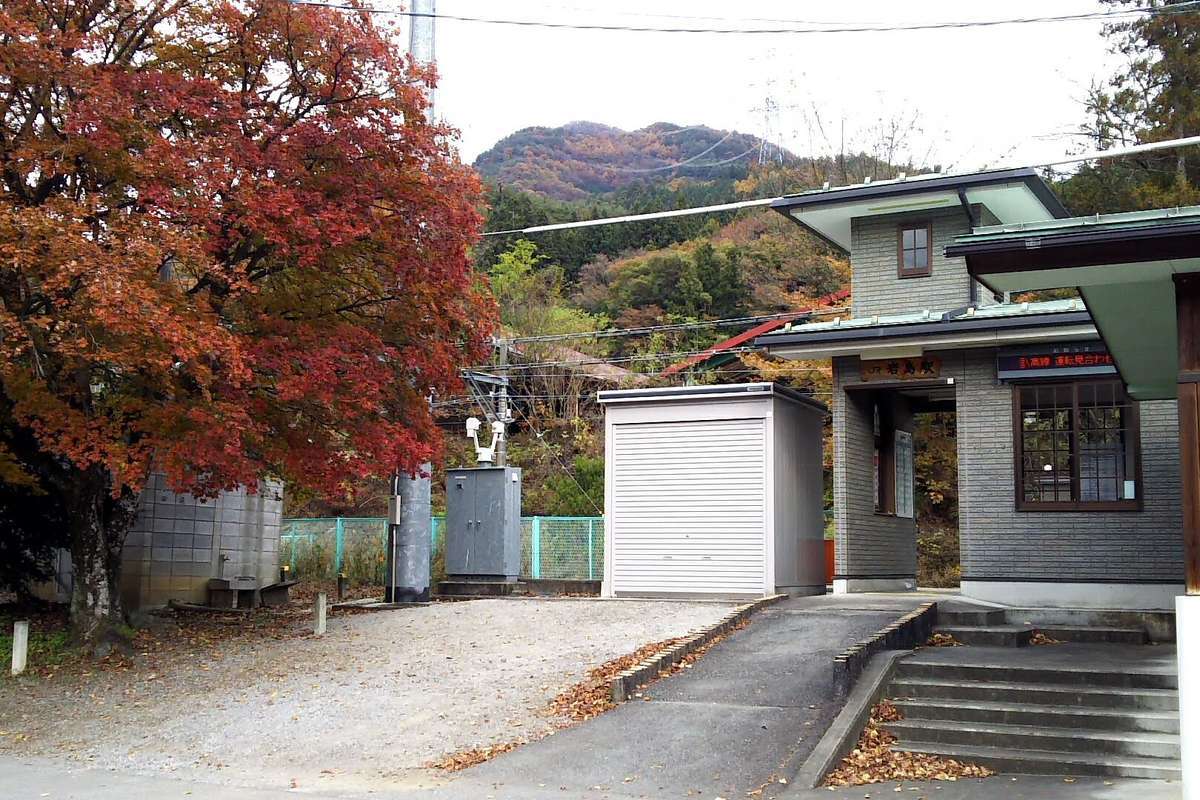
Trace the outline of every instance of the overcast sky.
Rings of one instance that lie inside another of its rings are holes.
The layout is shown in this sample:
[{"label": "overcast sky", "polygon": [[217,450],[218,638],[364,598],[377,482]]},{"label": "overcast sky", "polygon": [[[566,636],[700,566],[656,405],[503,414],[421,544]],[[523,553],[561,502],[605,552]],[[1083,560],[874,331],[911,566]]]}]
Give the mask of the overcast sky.
[{"label": "overcast sky", "polygon": [[[1107,76],[1116,62],[1101,35],[1101,21],[1050,22],[955,30],[788,35],[730,35],[549,30],[438,20],[436,45],[441,84],[438,94],[438,115],[462,131],[461,152],[468,163],[503,136],[523,127],[590,120],[632,130],[658,121],[728,128],[767,137],[800,154],[835,148],[843,126],[851,148],[869,141],[879,120],[916,117],[922,133],[913,140],[912,153],[917,164],[964,168],[1000,163],[1034,163],[1061,155],[1079,144],[1066,136],[1083,121],[1082,100],[1091,81]],[[546,0],[438,0],[438,13],[643,26],[776,26],[780,23],[749,21],[753,17],[811,22],[903,24],[1087,13],[1103,8],[1092,0],[1011,0],[1003,4],[938,1],[858,0],[840,3],[769,0]],[[663,18],[653,14],[718,17],[713,20]]]}]

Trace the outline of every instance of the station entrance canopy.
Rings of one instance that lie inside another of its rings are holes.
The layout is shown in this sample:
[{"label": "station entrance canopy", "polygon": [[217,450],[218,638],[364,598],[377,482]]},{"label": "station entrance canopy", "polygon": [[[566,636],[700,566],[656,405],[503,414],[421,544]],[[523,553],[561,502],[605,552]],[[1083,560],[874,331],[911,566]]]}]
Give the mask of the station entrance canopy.
[{"label": "station entrance canopy", "polygon": [[1132,397],[1142,400],[1177,398],[1180,332],[1176,312],[1178,287],[1200,271],[1200,206],[976,228],[971,235],[960,237],[946,249],[946,256],[965,257],[970,274],[996,293],[1077,287]]}]

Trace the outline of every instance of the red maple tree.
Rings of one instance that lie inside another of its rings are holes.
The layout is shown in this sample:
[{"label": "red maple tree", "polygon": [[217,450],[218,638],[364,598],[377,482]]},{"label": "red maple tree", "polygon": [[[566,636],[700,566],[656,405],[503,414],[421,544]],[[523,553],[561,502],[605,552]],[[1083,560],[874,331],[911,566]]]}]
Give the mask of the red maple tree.
[{"label": "red maple tree", "polygon": [[364,13],[292,5],[282,0],[93,0],[5,0],[0,18],[0,479],[19,480],[35,471],[63,499],[69,519],[75,577],[72,611],[77,633],[92,643],[108,635],[122,616],[117,590],[120,552],[148,473],[160,469],[176,489],[206,495],[271,476],[328,493],[341,493],[362,477],[415,469],[433,453],[436,432],[425,397],[455,388],[457,365],[478,360],[495,312],[468,262],[467,249],[479,230],[480,183],[452,150],[453,131],[426,121],[426,91],[434,76],[406,59],[390,32]]}]

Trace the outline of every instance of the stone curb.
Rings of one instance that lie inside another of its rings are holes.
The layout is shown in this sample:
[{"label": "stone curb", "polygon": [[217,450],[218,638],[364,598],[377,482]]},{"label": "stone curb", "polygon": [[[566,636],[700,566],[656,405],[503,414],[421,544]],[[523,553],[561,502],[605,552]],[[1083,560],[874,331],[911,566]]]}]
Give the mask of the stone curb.
[{"label": "stone curb", "polygon": [[873,654],[886,650],[909,650],[926,642],[932,633],[937,619],[937,602],[929,602],[923,604],[913,611],[904,615],[867,638],[861,640],[845,650],[833,659],[833,690],[836,696],[843,697],[848,695]]},{"label": "stone curb", "polygon": [[685,638],[671,647],[614,676],[610,681],[610,697],[614,703],[622,703],[634,696],[637,691],[657,678],[666,670],[682,661],[687,655],[709,643],[715,638],[729,631],[756,612],[789,597],[781,594],[767,597],[739,606],[711,625],[689,631]]},{"label": "stone curb", "polygon": [[883,653],[871,662],[861,674],[861,679],[850,694],[843,708],[799,769],[792,782],[794,788],[780,798],[802,797],[810,790],[819,786],[824,779],[855,746],[869,718],[872,707],[883,697],[894,673],[897,661],[909,653],[899,650]]}]

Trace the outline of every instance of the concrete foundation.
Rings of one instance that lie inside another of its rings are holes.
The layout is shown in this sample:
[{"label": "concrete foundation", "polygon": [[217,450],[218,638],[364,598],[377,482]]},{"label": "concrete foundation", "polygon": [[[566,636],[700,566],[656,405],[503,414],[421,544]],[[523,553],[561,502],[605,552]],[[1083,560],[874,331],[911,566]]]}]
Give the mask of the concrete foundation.
[{"label": "concrete foundation", "polygon": [[1182,583],[1125,583],[1006,581],[984,581],[962,580],[961,591],[964,596],[982,601],[1027,607],[1166,610],[1173,608],[1174,600],[1182,591]]},{"label": "concrete foundation", "polygon": [[833,582],[833,594],[841,594],[872,592],[903,592],[916,590],[916,578],[910,578],[835,578]]}]

